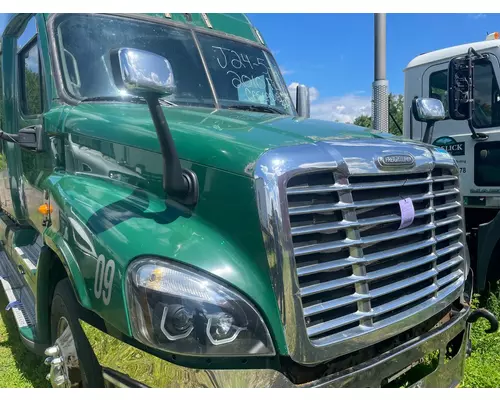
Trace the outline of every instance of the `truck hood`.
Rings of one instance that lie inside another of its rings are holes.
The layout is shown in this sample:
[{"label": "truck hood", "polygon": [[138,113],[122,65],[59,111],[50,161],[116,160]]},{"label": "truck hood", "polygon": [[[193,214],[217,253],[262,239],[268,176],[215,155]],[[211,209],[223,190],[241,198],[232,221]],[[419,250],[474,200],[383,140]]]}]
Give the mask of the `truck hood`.
[{"label": "truck hood", "polygon": [[[186,161],[205,165],[239,174],[252,175],[254,163],[263,152],[277,147],[291,146],[321,141],[353,140],[378,138],[399,141],[406,139],[353,125],[273,114],[194,107],[165,107],[164,112],[172,133],[180,158]],[[64,123],[64,132],[72,134],[83,134],[104,140],[160,153],[159,146],[153,124],[147,106],[139,104],[109,103],[90,103],[77,105],[69,111]]]}]

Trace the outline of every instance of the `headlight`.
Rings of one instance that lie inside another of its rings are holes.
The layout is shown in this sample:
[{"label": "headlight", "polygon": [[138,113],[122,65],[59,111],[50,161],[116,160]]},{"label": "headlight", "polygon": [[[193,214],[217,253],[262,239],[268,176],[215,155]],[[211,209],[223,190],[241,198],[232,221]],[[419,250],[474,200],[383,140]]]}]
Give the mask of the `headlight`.
[{"label": "headlight", "polygon": [[143,259],[135,262],[129,267],[127,282],[127,293],[132,329],[135,338],[147,345],[170,352],[180,354],[226,356],[275,355],[274,348],[267,327],[256,309],[240,295],[222,284],[187,267],[156,259]]}]

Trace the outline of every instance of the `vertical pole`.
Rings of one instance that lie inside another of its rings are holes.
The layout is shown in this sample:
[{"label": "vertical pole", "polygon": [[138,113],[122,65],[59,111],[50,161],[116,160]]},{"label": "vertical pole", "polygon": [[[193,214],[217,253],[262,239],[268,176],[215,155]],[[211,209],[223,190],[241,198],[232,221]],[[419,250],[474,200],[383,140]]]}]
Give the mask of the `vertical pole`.
[{"label": "vertical pole", "polygon": [[389,112],[388,95],[389,97],[388,82],[386,79],[386,14],[374,14],[374,43],[375,47],[374,58],[374,80],[372,88],[372,120],[373,128],[381,131],[388,132],[389,126]]}]

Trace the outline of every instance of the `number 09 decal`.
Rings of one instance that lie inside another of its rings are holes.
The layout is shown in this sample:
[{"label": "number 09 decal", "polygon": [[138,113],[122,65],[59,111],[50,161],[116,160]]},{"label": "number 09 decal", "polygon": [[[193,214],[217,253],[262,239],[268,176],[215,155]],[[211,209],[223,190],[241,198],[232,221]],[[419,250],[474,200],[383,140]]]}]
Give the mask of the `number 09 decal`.
[{"label": "number 09 decal", "polygon": [[100,254],[97,261],[95,277],[94,286],[94,294],[97,299],[100,299],[102,295],[102,300],[105,305],[109,305],[111,298],[112,288],[113,278],[114,280],[115,265],[114,261],[111,259],[106,262],[104,255]]}]

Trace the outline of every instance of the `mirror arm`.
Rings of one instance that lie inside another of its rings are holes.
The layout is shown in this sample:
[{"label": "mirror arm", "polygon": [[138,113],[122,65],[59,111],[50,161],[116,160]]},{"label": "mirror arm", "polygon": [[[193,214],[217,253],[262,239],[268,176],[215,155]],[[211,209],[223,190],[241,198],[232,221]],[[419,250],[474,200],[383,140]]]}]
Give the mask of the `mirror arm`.
[{"label": "mirror arm", "polygon": [[469,91],[468,102],[469,112],[468,125],[472,135],[472,139],[477,140],[485,140],[489,138],[488,135],[480,132],[476,132],[473,126],[472,122],[472,118],[474,114],[475,110],[475,104],[473,99],[474,83],[473,79],[474,59],[485,58],[478,53],[471,47],[468,50],[468,58],[469,78],[468,93]]},{"label": "mirror arm", "polygon": [[428,143],[430,144],[432,142],[433,132],[435,121],[428,121],[426,125],[426,129],[425,130],[423,139],[423,143]]},{"label": "mirror arm", "polygon": [[489,138],[489,135],[486,134],[481,132],[476,132],[474,127],[473,126],[472,122],[472,118],[469,118],[468,121],[468,125],[470,130],[472,134],[472,139],[477,140],[485,140]]},{"label": "mirror arm", "polygon": [[159,141],[163,160],[163,188],[166,193],[174,199],[185,205],[192,205],[197,203],[199,191],[196,174],[191,171],[182,169],[173,138],[171,133],[162,108],[159,102],[159,96],[155,94],[144,95],[147,102]]},{"label": "mirror arm", "polygon": [[17,134],[10,134],[1,130],[0,131],[0,139],[9,142],[14,143],[18,143],[19,135]]}]

